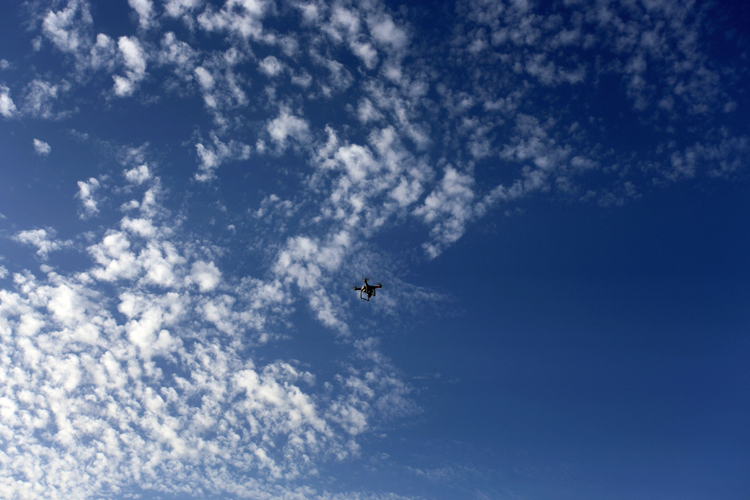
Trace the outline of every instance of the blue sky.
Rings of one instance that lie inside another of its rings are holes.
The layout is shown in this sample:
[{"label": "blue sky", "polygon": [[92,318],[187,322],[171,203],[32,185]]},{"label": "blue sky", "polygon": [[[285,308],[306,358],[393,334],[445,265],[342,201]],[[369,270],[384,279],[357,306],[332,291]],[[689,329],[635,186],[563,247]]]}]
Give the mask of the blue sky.
[{"label": "blue sky", "polygon": [[[268,498],[338,500],[495,499],[746,499],[750,493],[749,250],[748,9],[735,3],[656,0],[489,0],[431,3],[234,0],[39,1],[2,3],[0,17],[0,490],[6,498]],[[351,290],[365,275],[385,286],[369,303]]]}]

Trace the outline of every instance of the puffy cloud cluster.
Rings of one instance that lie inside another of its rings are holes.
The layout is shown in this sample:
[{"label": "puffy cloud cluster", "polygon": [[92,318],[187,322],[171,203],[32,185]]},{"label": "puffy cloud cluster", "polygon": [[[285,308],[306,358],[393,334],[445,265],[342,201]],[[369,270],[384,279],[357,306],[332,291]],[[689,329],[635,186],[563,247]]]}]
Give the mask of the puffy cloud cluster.
[{"label": "puffy cloud cluster", "polygon": [[71,241],[61,241],[54,239],[55,235],[55,230],[38,229],[34,230],[28,230],[19,232],[14,238],[18,242],[36,247],[37,249],[36,254],[43,259],[46,259],[51,252],[62,249],[71,245]]},{"label": "puffy cloud cluster", "polygon": [[120,97],[126,97],[132,95],[138,83],[146,77],[146,54],[139,42],[136,38],[123,36],[118,39],[118,49],[123,61],[125,68],[125,76],[113,75],[114,85],[113,92]]},{"label": "puffy cloud cluster", "polygon": [[[279,257],[277,276],[266,280],[246,278],[227,284],[211,248],[184,234],[161,203],[160,179],[144,164],[123,172],[130,189],[110,191],[107,196],[140,196],[122,204],[126,212],[117,225],[85,248],[94,264],[82,272],[66,274],[42,265],[42,277],[27,271],[13,274],[13,287],[0,291],[0,435],[6,444],[0,474],[0,488],[9,498],[90,498],[122,492],[136,483],[143,489],[174,493],[242,496],[298,495],[286,482],[313,475],[329,460],[344,460],[358,454],[357,436],[372,429],[376,423],[416,411],[408,388],[371,338],[353,345],[360,362],[324,384],[294,361],[253,361],[252,351],[273,338],[272,325],[287,316],[292,299],[289,284],[311,288],[326,270],[336,268],[348,242],[343,234],[323,248],[304,238],[295,239]],[[43,229],[19,232],[16,241],[35,246],[43,259],[64,245]],[[305,498],[326,498],[328,494],[307,487]]]},{"label": "puffy cloud cluster", "polygon": [[[365,230],[370,232],[407,212],[428,225],[430,237],[423,247],[432,258],[495,204],[542,191],[586,200],[638,196],[644,185],[689,178],[698,149],[711,164],[702,171],[728,175],[743,151],[725,144],[747,140],[743,134],[704,126],[699,117],[732,114],[738,107],[738,94],[730,87],[737,68],[720,69],[710,58],[704,28],[711,27],[705,5],[664,1],[615,3],[581,0],[539,4],[506,0],[476,0],[458,3],[450,16],[435,14],[446,26],[439,38],[417,22],[419,14],[393,10],[383,2],[271,2],[264,0],[227,0],[218,3],[199,0],[128,0],[137,20],[138,32],[113,38],[97,31],[86,0],[67,0],[39,15],[42,38],[75,61],[74,74],[54,81],[37,77],[14,91],[20,106],[11,98],[11,86],[0,86],[0,113],[6,118],[23,115],[49,119],[68,116],[56,108],[77,85],[86,85],[92,72],[107,72],[115,82],[110,95],[128,97],[155,91],[150,81],[165,81],[164,87],[182,97],[200,96],[214,126],[200,135],[211,139],[194,141],[198,162],[197,181],[212,182],[222,162],[249,158],[251,154],[302,154],[316,169],[305,184],[320,187],[321,170],[326,170],[331,189],[317,199],[320,218],[370,219]],[[636,115],[627,125],[652,141],[637,156],[623,150],[608,121],[606,109],[625,106]],[[474,196],[448,197],[441,178],[448,163],[466,177]],[[313,109],[333,100],[357,121],[344,127]],[[490,165],[500,165],[502,183],[475,182]],[[328,130],[335,130],[341,146],[327,154]],[[592,111],[588,122],[564,110],[579,108]],[[86,197],[84,216],[96,214],[96,200]],[[369,193],[360,188],[364,182],[373,187]],[[155,29],[164,31],[154,44]],[[213,39],[210,51],[201,44]]]},{"label": "puffy cloud cluster", "polygon": [[[34,72],[0,84],[0,113],[4,119],[60,120],[71,116],[83,90],[110,103],[127,99],[157,107],[168,97],[194,102],[210,119],[198,116],[188,137],[175,137],[173,143],[187,145],[195,162],[187,176],[203,187],[221,176],[223,163],[260,157],[283,158],[296,182],[283,194],[263,193],[261,202],[230,221],[232,231],[247,218],[256,223],[252,244],[264,250],[265,275],[236,277],[222,268],[221,251],[187,231],[160,202],[166,191],[139,149],[129,152],[123,177],[96,176],[77,182],[81,219],[98,216],[124,195],[116,225],[85,236],[89,266],[74,274],[47,267],[56,251],[76,247],[49,229],[20,230],[12,239],[33,249],[45,263],[43,276],[14,273],[12,288],[0,291],[0,433],[7,445],[0,461],[0,487],[7,497],[102,497],[133,485],[173,493],[256,497],[337,498],[332,494],[288,487],[285,481],[314,476],[324,462],[356,456],[361,436],[383,421],[416,411],[397,369],[378,351],[377,340],[350,328],[346,299],[330,287],[379,233],[416,220],[426,228],[421,245],[427,258],[436,258],[493,207],[543,193],[617,205],[649,186],[707,175],[730,180],[746,167],[750,148],[744,129],[714,124],[742,107],[736,67],[718,69],[706,48],[704,8],[694,2],[570,0],[538,3],[516,0],[475,0],[455,3],[455,11],[433,13],[443,26],[434,34],[418,8],[395,10],[382,1],[311,2],[251,0],[128,0],[134,19],[131,33],[99,34],[88,1],[66,0],[39,12],[37,49],[61,53],[70,73]],[[289,360],[254,361],[253,351],[275,340],[299,300],[305,300],[314,317],[352,349],[355,360],[323,382],[311,368]],[[395,291],[372,308],[395,309],[408,299]],[[36,154],[49,155],[50,145],[34,138]],[[0,70],[15,65],[2,59]],[[0,265],[0,279],[11,273]]]}]

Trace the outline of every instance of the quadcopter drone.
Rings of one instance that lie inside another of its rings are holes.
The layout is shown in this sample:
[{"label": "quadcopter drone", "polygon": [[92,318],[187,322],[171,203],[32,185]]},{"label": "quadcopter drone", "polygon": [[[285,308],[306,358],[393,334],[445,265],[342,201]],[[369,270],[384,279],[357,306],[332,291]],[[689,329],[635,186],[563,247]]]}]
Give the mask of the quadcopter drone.
[{"label": "quadcopter drone", "polygon": [[[368,301],[371,297],[376,295],[376,289],[382,288],[382,284],[378,283],[377,285],[372,285],[368,284],[368,278],[363,278],[364,285],[360,287],[352,287],[352,289],[356,291],[360,291],[360,299]],[[367,296],[367,298],[364,297],[365,293]]]}]

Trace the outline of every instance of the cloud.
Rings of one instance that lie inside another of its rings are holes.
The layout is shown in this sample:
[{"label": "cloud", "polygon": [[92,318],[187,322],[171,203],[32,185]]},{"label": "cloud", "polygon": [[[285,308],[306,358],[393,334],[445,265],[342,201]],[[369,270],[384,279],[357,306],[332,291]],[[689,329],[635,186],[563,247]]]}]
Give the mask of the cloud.
[{"label": "cloud", "polygon": [[437,257],[445,246],[457,241],[464,233],[466,224],[473,218],[473,204],[475,197],[473,186],[473,178],[456,170],[451,165],[445,168],[444,176],[439,186],[427,197],[422,205],[415,210],[414,214],[423,218],[426,223],[432,226],[430,233],[433,241],[422,245],[430,259]]},{"label": "cloud", "polygon": [[262,21],[270,7],[268,2],[264,0],[227,0],[218,12],[212,5],[208,5],[204,11],[197,18],[199,26],[206,31],[225,31],[245,39],[251,38],[258,41],[263,39],[263,28]]},{"label": "cloud", "polygon": [[259,62],[259,66],[260,70],[265,74],[270,77],[274,77],[279,75],[284,69],[283,65],[276,57],[272,56],[268,56]]},{"label": "cloud", "polygon": [[237,71],[237,66],[248,59],[248,54],[233,46],[222,53],[216,53],[203,59],[201,63],[192,68],[191,79],[197,82],[206,108],[213,115],[215,123],[218,127],[217,132],[226,130],[230,123],[225,113],[234,111],[238,108],[248,106],[249,98],[245,89],[248,83],[243,71]]},{"label": "cloud", "polygon": [[[152,177],[133,187],[143,193],[140,218],[122,217],[119,229],[109,229],[87,248],[93,264],[82,272],[67,274],[43,267],[46,277],[40,279],[27,272],[15,273],[13,288],[0,290],[0,366],[7,379],[0,389],[0,421],[8,446],[4,472],[16,478],[4,488],[12,496],[89,498],[127,490],[135,484],[148,491],[195,494],[196,488],[208,495],[250,497],[294,497],[296,489],[287,482],[316,476],[324,463],[349,459],[359,451],[356,439],[389,421],[418,411],[409,397],[411,390],[371,338],[352,345],[359,364],[325,381],[293,361],[254,361],[243,345],[269,340],[263,330],[287,311],[290,297],[282,281],[243,278],[224,290],[221,269],[211,260],[195,259],[196,251],[211,253],[209,247],[195,248],[193,237],[181,233],[164,207],[143,210],[150,191],[158,188],[159,179]],[[349,242],[343,234],[322,243],[297,238],[288,243],[289,264],[279,274],[304,286],[313,286],[314,266],[323,271],[336,268]],[[37,246],[46,256],[56,245],[46,229],[18,233],[18,241]],[[332,498],[336,496],[307,486],[305,498]],[[353,498],[371,498],[359,493]]]},{"label": "cloud", "polygon": [[54,239],[55,232],[52,230],[39,229],[35,230],[21,231],[12,238],[17,242],[33,246],[37,248],[36,254],[43,259],[46,260],[51,252],[59,250],[69,246],[73,243],[69,241],[60,241]]},{"label": "cloud", "polygon": [[168,16],[176,18],[181,17],[197,9],[203,5],[203,0],[166,0],[164,7],[165,12]]},{"label": "cloud", "polygon": [[409,39],[405,30],[394,23],[390,15],[385,14],[368,19],[368,24],[371,32],[374,39],[382,45],[388,46],[396,50],[402,50],[407,46]]},{"label": "cloud", "polygon": [[212,90],[215,85],[215,80],[209,71],[204,68],[200,66],[194,69],[195,76],[201,87],[203,89],[206,91]]},{"label": "cloud", "polygon": [[51,150],[51,146],[47,143],[38,139],[33,139],[33,143],[34,149],[37,154],[41,156],[46,156],[50,154]]},{"label": "cloud", "polygon": [[276,144],[279,151],[284,151],[287,147],[289,143],[289,139],[293,139],[295,143],[302,145],[306,144],[310,139],[310,127],[308,122],[304,119],[291,114],[288,109],[282,108],[280,112],[279,116],[268,122],[266,129],[272,141]]},{"label": "cloud", "polygon": [[81,200],[82,207],[82,211],[79,215],[81,219],[86,219],[96,215],[99,213],[99,209],[98,205],[100,200],[96,198],[96,193],[99,189],[101,185],[100,181],[92,177],[87,181],[78,181],[79,190],[76,197]]},{"label": "cloud", "polygon": [[22,109],[24,114],[43,119],[53,119],[65,117],[67,113],[57,113],[53,112],[53,105],[62,93],[70,89],[70,85],[65,82],[59,84],[55,84],[39,79],[34,79],[25,87],[24,103]]},{"label": "cloud", "polygon": [[49,11],[44,17],[42,24],[42,32],[60,51],[76,55],[82,52],[88,45],[89,34],[93,21],[88,4],[85,0],[69,0],[66,7],[59,11]]},{"label": "cloud", "polygon": [[[0,387],[0,432],[8,443],[3,474],[16,480],[5,485],[7,496],[86,498],[115,495],[136,485],[154,494],[272,498],[375,498],[365,493],[333,494],[310,487],[329,462],[354,458],[372,430],[417,411],[410,387],[378,347],[377,339],[353,326],[349,296],[332,287],[355,272],[359,251],[376,252],[382,236],[399,226],[411,236],[388,244],[423,248],[428,258],[436,258],[497,205],[511,212],[522,198],[543,195],[610,205],[621,204],[655,184],[712,176],[728,180],[743,176],[750,149],[746,131],[726,118],[744,106],[736,68],[718,69],[706,44],[702,10],[672,2],[561,2],[550,16],[534,3],[479,0],[457,3],[439,36],[421,27],[415,10],[391,10],[384,2],[294,2],[293,8],[267,1],[129,0],[139,23],[128,33],[98,33],[87,2],[70,0],[38,15],[39,51],[51,48],[70,72],[60,77],[39,58],[39,70],[0,86],[0,113],[5,117],[65,118],[58,106],[71,95],[87,113],[95,109],[80,96],[101,94],[101,82],[114,78],[110,96],[133,97],[148,78],[155,83],[149,112],[162,112],[165,95],[186,110],[204,108],[210,119],[191,112],[184,129],[167,130],[170,144],[194,144],[197,169],[186,174],[199,183],[212,182],[225,162],[284,153],[285,180],[275,184],[259,161],[249,163],[250,192],[218,184],[199,188],[225,210],[204,214],[208,229],[195,222],[194,197],[171,200],[176,212],[167,211],[163,198],[180,195],[174,185],[163,186],[143,148],[113,148],[123,175],[85,179],[77,184],[81,219],[102,215],[79,240],[87,246],[74,273],[43,266],[43,278],[21,270],[0,294],[0,372],[8,378]],[[322,325],[336,334],[337,351],[350,351],[324,367],[277,358],[279,349],[262,350],[272,342],[302,334],[289,327],[301,305]],[[48,261],[66,245],[50,229],[19,232],[14,238]],[[409,310],[410,294],[393,290],[371,305],[379,311]],[[239,270],[224,265],[241,244],[259,252]],[[255,199],[250,209],[232,213],[231,196]],[[623,114],[614,132],[602,101]],[[429,229],[427,238],[409,230],[415,219]],[[433,292],[398,284],[428,301]],[[144,135],[153,132],[154,124],[141,121]],[[639,141],[643,148],[630,148],[624,141]]]},{"label": "cloud", "polygon": [[103,70],[110,72],[114,70],[116,60],[117,50],[114,40],[105,34],[99,33],[96,38],[96,42],[90,49],[88,65],[92,69],[96,71]]},{"label": "cloud", "polygon": [[135,90],[138,83],[146,77],[146,53],[141,46],[137,39],[132,37],[123,36],[118,39],[118,46],[119,52],[123,60],[125,68],[125,77],[118,75],[113,75],[114,83],[113,92],[119,97],[126,97],[132,95]]},{"label": "cloud", "polygon": [[214,171],[223,163],[230,160],[244,160],[250,157],[251,151],[251,146],[233,140],[228,143],[224,143],[214,134],[212,134],[212,144],[206,143],[196,143],[196,149],[200,162],[199,169],[194,178],[198,181],[203,182],[207,182],[215,178],[216,176]]},{"label": "cloud", "polygon": [[123,172],[126,179],[131,183],[140,185],[152,178],[151,172],[147,164],[143,164]]},{"label": "cloud", "polygon": [[153,4],[151,0],[128,0],[128,4],[135,10],[138,16],[140,28],[147,29],[151,27],[155,21],[154,22]]},{"label": "cloud", "polygon": [[198,285],[201,292],[205,292],[215,289],[221,280],[221,273],[217,267],[211,262],[198,261],[193,264],[191,270],[191,276],[194,282]]},{"label": "cloud", "polygon": [[0,113],[4,118],[9,118],[15,115],[17,111],[15,104],[10,96],[10,89],[6,86],[0,84]]}]

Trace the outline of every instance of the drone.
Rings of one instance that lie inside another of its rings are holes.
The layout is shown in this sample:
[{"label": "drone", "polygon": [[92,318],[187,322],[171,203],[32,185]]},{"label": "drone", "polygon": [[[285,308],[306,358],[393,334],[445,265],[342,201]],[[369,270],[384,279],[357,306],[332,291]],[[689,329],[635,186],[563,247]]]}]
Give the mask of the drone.
[{"label": "drone", "polygon": [[[371,297],[376,295],[376,289],[382,288],[382,284],[378,283],[377,285],[370,285],[368,282],[368,278],[363,278],[364,285],[360,287],[352,287],[352,289],[356,291],[360,291],[360,298],[363,300],[369,301]],[[364,297],[365,293],[367,296],[367,298]]]}]

